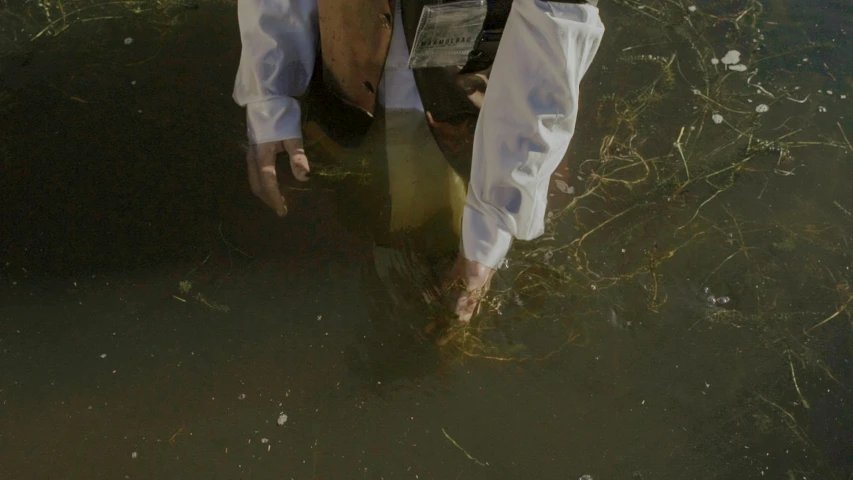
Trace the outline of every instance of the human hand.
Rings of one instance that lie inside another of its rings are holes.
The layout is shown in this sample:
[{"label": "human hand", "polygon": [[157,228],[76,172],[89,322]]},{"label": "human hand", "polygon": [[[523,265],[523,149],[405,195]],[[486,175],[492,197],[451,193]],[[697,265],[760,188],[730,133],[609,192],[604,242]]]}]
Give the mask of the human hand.
[{"label": "human hand", "polygon": [[488,69],[478,72],[466,74],[456,74],[456,83],[465,93],[472,104],[481,109],[483,104],[484,96],[488,84],[491,68],[490,66]]},{"label": "human hand", "polygon": [[433,320],[424,329],[425,334],[431,334],[439,327],[443,327],[444,331],[437,340],[437,345],[443,345],[449,342],[460,330],[465,328],[479,311],[483,301],[489,289],[496,270],[475,261],[469,260],[460,252],[454,265],[449,274],[442,283],[440,290],[444,295],[446,299],[451,301],[454,320],[449,322],[445,319]]},{"label": "human hand", "polygon": [[247,161],[249,182],[253,193],[261,199],[281,217],[285,216],[288,211],[285,199],[280,190],[276,170],[276,154],[286,151],[290,158],[290,164],[293,175],[298,181],[307,181],[310,169],[301,139],[288,139],[288,140],[269,142],[254,145],[250,145],[247,154]]}]

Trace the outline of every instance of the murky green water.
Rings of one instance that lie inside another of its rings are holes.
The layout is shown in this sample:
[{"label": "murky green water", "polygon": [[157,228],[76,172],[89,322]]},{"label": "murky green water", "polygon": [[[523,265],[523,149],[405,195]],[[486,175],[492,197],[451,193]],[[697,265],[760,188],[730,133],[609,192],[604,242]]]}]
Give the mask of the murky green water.
[{"label": "murky green water", "polygon": [[[595,65],[584,82],[580,128],[554,184],[548,235],[533,243],[516,245],[478,322],[455,343],[439,350],[417,333],[439,310],[424,298],[454,252],[459,180],[419,144],[399,141],[388,151],[407,152],[405,161],[385,163],[384,137],[356,152],[328,151],[320,139],[311,145],[321,175],[309,184],[287,183],[292,214],[280,221],[250,194],[245,178],[242,113],[229,97],[240,48],[231,4],[128,13],[145,2],[73,12],[33,42],[25,41],[48,24],[41,7],[4,5],[2,41],[12,53],[0,58],[0,175],[3,275],[0,327],[0,477],[5,478],[575,479],[587,474],[596,479],[849,479],[853,473],[851,278],[853,138],[849,2],[728,1],[696,3],[621,0],[600,3],[608,31]],[[421,139],[420,127],[403,120],[391,134]],[[411,192],[432,196],[429,202],[413,202]]]}]

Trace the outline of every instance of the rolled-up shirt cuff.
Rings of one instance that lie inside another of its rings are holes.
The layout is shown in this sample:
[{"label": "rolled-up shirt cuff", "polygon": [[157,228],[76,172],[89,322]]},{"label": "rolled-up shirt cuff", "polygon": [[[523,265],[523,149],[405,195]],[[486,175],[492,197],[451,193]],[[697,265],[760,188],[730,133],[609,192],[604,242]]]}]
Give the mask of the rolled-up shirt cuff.
[{"label": "rolled-up shirt cuff", "polygon": [[302,138],[301,123],[301,110],[298,102],[295,98],[287,97],[279,97],[260,102],[253,102],[246,105],[248,137],[250,144],[257,144],[297,138]]},{"label": "rolled-up shirt cuff", "polygon": [[463,214],[461,246],[463,255],[466,259],[474,261],[496,270],[510,249],[513,238],[512,234],[500,224],[498,220],[485,215],[467,205]]}]

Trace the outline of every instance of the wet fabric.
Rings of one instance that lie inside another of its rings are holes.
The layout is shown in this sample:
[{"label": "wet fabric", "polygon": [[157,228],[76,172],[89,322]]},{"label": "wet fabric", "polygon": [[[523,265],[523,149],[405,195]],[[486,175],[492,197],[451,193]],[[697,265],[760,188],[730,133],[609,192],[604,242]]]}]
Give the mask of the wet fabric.
[{"label": "wet fabric", "polygon": [[250,143],[255,144],[301,137],[301,110],[298,102],[294,97],[300,96],[307,90],[316,57],[319,32],[316,0],[238,0],[238,16],[242,45],[241,58],[233,92],[234,102],[246,107],[248,136]]},{"label": "wet fabric", "polygon": [[[300,105],[294,97],[300,96],[306,92],[316,60],[319,41],[319,23],[317,11],[317,0],[239,0],[238,11],[242,43],[242,53],[233,93],[234,102],[246,107],[248,136],[252,144],[302,137]],[[378,88],[378,101],[387,109],[409,109],[423,111],[411,70],[406,69],[408,50],[400,21],[400,15],[396,15],[394,32],[382,80]]]},{"label": "wet fabric", "polygon": [[[597,52],[604,29],[595,6],[535,1],[515,2],[503,34],[475,132],[471,176],[462,224],[462,250],[466,258],[496,268],[506,254],[514,238],[529,240],[543,233],[549,178],[565,154],[573,134],[577,113],[579,84]],[[237,103],[247,108],[248,135],[252,144],[301,137],[301,111],[294,97],[305,93],[316,60],[319,32],[316,0],[240,0],[238,10],[243,48],[233,96]],[[412,72],[404,67],[408,53],[398,8],[394,21],[394,33],[377,99],[387,110],[423,110]]]},{"label": "wet fabric", "polygon": [[534,1],[515,2],[498,50],[475,133],[471,178],[463,221],[462,249],[466,258],[496,269],[505,256],[514,238],[525,240],[534,239],[543,233],[550,177],[565,155],[575,129],[580,82],[597,52],[604,30],[597,8],[591,5]]}]

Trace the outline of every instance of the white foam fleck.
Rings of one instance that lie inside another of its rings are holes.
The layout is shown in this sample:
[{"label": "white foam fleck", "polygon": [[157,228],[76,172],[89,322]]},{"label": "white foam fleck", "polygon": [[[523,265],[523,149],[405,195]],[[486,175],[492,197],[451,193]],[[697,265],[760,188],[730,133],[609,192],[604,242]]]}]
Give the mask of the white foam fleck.
[{"label": "white foam fleck", "polygon": [[740,57],[741,55],[739,51],[735,50],[730,50],[721,60],[723,64],[730,65],[738,64],[740,61]]},{"label": "white foam fleck", "polygon": [[278,426],[282,426],[287,422],[288,418],[288,417],[284,412],[280,413],[277,419],[277,424]]}]

